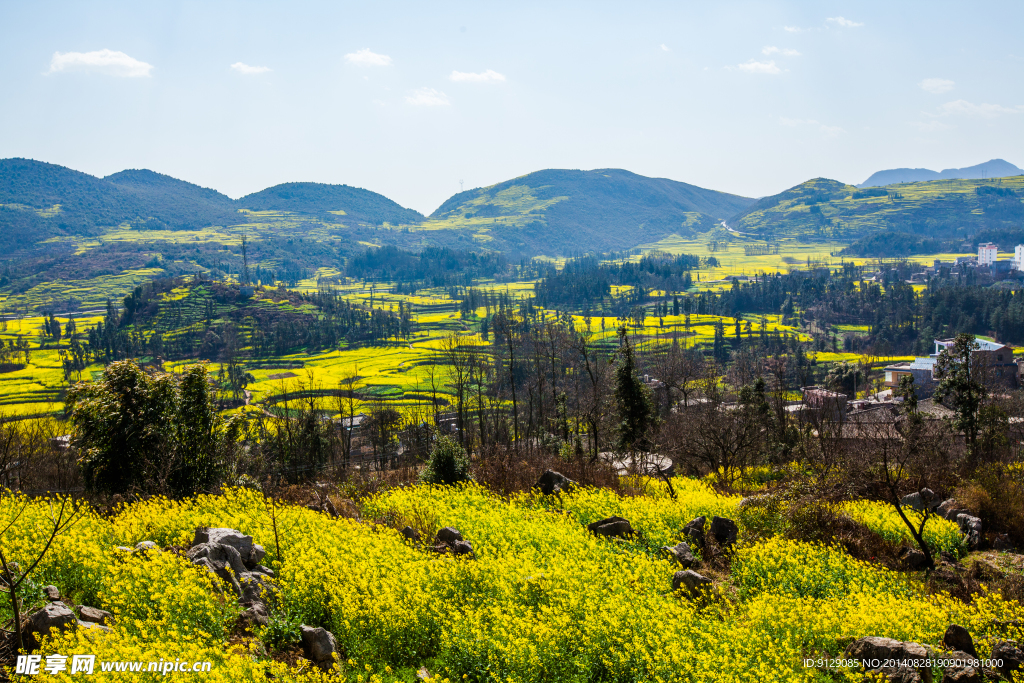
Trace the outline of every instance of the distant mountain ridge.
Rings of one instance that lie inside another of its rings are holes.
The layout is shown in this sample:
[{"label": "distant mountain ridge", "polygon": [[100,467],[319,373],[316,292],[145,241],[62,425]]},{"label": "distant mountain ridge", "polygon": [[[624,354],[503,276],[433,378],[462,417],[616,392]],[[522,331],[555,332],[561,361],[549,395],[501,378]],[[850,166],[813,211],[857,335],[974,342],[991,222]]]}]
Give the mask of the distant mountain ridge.
[{"label": "distant mountain ridge", "polygon": [[640,244],[657,241],[674,233],[685,234],[712,229],[718,221],[750,206],[755,200],[663,178],[650,178],[620,169],[575,170],[549,169],[532,173],[487,187],[462,192],[448,199],[429,217],[431,222],[446,222],[476,230],[482,239],[495,241],[516,250],[553,255],[587,251],[603,251],[630,248]]},{"label": "distant mountain ridge", "polygon": [[865,181],[855,187],[861,188],[890,185],[899,183],[927,181],[945,179],[979,179],[1011,176],[1024,174],[1024,170],[1002,159],[994,159],[974,166],[956,169],[948,169],[938,172],[922,168],[905,168],[891,169],[875,172]]},{"label": "distant mountain ridge", "polygon": [[100,178],[58,165],[27,159],[0,159],[0,234],[5,235],[9,248],[23,248],[55,236],[88,236],[116,226],[128,224],[137,229],[197,230],[213,226],[225,226],[246,223],[248,218],[238,209],[294,211],[313,214],[335,223],[380,225],[385,222],[419,222],[424,216],[372,191],[341,185],[326,185],[314,183],[287,183],[235,200],[219,192],[145,169],[130,169]]}]

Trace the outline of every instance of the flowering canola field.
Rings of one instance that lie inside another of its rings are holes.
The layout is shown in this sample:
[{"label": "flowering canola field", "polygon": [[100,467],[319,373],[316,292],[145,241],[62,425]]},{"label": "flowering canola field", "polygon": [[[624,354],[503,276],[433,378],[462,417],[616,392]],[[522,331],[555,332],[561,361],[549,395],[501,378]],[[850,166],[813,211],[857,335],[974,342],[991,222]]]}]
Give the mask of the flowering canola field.
[{"label": "flowering canola field", "polygon": [[[985,657],[988,634],[1022,638],[1023,606],[990,594],[968,605],[946,595],[927,595],[915,580],[853,559],[838,549],[774,538],[738,545],[730,574],[716,583],[717,596],[697,603],[671,590],[675,566],[657,548],[678,541],[681,526],[697,515],[735,515],[738,498],[718,495],[699,481],[677,482],[677,501],[655,488],[646,496],[621,497],[610,491],[587,489],[555,499],[532,494],[501,498],[474,484],[455,488],[421,486],[393,489],[363,503],[363,521],[332,517],[297,506],[276,506],[277,546],[270,506],[260,492],[242,489],[180,501],[157,498],[125,506],[111,518],[86,513],[55,545],[31,578],[36,586],[53,583],[76,603],[98,606],[115,614],[112,633],[73,632],[44,640],[43,653],[95,654],[98,660],[211,660],[207,681],[320,680],[320,672],[271,659],[267,645],[295,638],[297,623],[323,626],[335,634],[341,655],[336,680],[365,682],[412,681],[421,666],[440,679],[510,683],[580,681],[861,681],[862,672],[804,668],[804,657],[838,653],[857,636],[879,635],[937,645],[950,622],[967,626]],[[239,609],[210,576],[170,551],[132,557],[115,548],[151,539],[161,546],[187,546],[197,526],[236,527],[266,547],[281,595],[270,627],[244,638],[234,626]],[[10,495],[0,502],[0,530],[27,504],[27,509],[0,538],[6,557],[23,562],[42,544],[49,503]],[[405,541],[395,529],[408,523],[428,533],[454,525],[474,546],[475,558],[433,555]],[[628,518],[640,534],[634,541],[611,541],[586,533],[584,523],[615,514]],[[51,678],[68,681],[81,676],[64,673]],[[96,681],[120,676],[96,671]]]}]

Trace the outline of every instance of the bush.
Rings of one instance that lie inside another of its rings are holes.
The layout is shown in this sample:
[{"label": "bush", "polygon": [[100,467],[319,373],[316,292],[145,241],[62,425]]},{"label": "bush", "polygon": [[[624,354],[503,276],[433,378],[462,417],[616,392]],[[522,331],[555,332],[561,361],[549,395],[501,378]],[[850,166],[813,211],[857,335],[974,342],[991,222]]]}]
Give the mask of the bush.
[{"label": "bush", "polygon": [[427,483],[449,485],[470,480],[469,471],[469,459],[465,450],[455,441],[451,437],[441,436],[437,440],[430,454],[426,467],[421,476],[422,481]]}]

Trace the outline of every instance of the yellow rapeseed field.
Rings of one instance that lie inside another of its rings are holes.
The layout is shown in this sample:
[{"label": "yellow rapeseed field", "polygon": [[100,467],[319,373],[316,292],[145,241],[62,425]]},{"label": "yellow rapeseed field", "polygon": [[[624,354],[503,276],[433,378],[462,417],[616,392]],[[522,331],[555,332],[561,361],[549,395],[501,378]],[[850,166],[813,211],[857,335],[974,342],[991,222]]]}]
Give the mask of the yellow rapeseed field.
[{"label": "yellow rapeseed field", "polygon": [[[332,517],[297,506],[276,506],[277,542],[270,507],[261,493],[243,488],[181,501],[156,498],[124,506],[109,518],[87,512],[54,546],[31,578],[36,586],[54,583],[74,602],[102,607],[115,615],[111,633],[78,630],[45,640],[43,653],[89,653],[101,660],[182,660],[211,662],[210,681],[320,680],[321,673],[304,665],[294,669],[267,656],[268,634],[288,623],[324,626],[335,634],[340,652],[336,679],[364,683],[412,680],[423,665],[439,679],[511,683],[581,681],[861,681],[862,672],[804,668],[805,656],[840,653],[857,636],[879,635],[937,645],[951,621],[969,627],[983,657],[990,650],[989,635],[1023,638],[1024,607],[992,593],[968,605],[945,594],[929,595],[917,580],[855,560],[840,549],[770,537],[756,542],[740,539],[729,576],[718,576],[714,593],[697,602],[671,590],[675,566],[658,546],[679,542],[682,526],[696,515],[737,517],[738,497],[720,496],[701,481],[678,480],[675,500],[652,482],[646,495],[623,496],[589,488],[554,499],[532,493],[502,498],[474,484],[456,487],[416,486],[389,490],[364,502],[362,521]],[[171,550],[129,554],[117,548],[148,539],[165,546],[188,546],[198,525],[237,528],[265,546],[280,594],[271,627],[250,637],[239,637],[235,600],[211,577]],[[0,530],[27,504],[27,510],[0,537],[6,557],[24,563],[43,543],[50,503],[7,495],[0,502]],[[474,546],[472,558],[433,554],[406,541],[395,529],[408,524],[432,535],[441,526],[455,526]],[[628,518],[639,534],[633,541],[607,540],[586,532],[585,523],[613,514]],[[124,680],[124,674],[96,672],[96,680]],[[71,681],[79,676],[66,673],[53,678]]]}]

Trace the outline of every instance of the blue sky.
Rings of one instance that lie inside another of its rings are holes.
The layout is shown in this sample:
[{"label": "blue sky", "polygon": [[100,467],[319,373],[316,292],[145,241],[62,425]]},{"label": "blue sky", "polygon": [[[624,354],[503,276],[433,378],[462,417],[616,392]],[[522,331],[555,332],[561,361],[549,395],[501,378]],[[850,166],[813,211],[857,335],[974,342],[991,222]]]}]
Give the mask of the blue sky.
[{"label": "blue sky", "polygon": [[958,3],[928,2],[659,2],[351,3],[329,2],[40,2],[0,2],[0,157],[31,157],[103,176],[126,168],[148,168],[238,196],[287,180],[347,183],[385,194],[403,205],[429,213],[460,188],[484,186],[544,168],[619,168],[749,196],[770,195],[814,176],[859,183],[878,169],[907,166],[939,170],[1001,158],[1024,167],[1024,2]]}]

